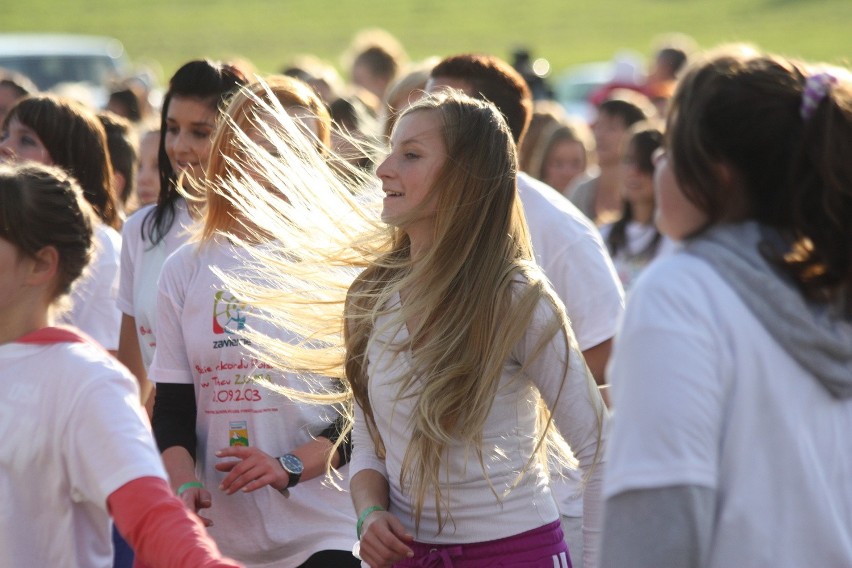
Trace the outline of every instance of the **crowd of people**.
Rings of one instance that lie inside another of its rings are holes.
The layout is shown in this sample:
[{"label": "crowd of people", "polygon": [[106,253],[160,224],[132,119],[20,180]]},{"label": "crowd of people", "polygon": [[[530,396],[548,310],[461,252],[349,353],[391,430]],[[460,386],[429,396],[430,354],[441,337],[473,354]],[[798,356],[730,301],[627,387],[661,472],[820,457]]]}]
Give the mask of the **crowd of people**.
[{"label": "crowd of people", "polygon": [[0,323],[0,435],[0,493],[8,513],[0,518],[0,566],[399,568],[570,568],[852,565],[852,192],[852,74],[847,68],[786,58],[740,44],[702,50],[675,40],[657,49],[643,81],[614,81],[589,94],[597,112],[592,122],[568,114],[529,73],[492,55],[458,54],[412,62],[394,37],[373,29],[356,37],[344,58],[348,83],[332,66],[312,56],[295,57],[280,73],[260,73],[246,61],[191,60],[174,72],[158,105],[134,78],[115,86],[103,110],[55,93],[39,93],[24,76],[0,71]]}]

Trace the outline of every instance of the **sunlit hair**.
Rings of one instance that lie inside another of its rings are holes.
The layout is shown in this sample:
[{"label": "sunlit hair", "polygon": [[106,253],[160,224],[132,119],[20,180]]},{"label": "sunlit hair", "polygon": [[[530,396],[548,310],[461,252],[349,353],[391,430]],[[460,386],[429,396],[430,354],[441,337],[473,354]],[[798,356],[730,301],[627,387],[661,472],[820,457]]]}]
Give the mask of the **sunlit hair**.
[{"label": "sunlit hair", "polygon": [[307,121],[312,121],[316,128],[316,133],[303,129],[304,135],[313,141],[317,152],[322,155],[327,154],[330,142],[331,122],[327,109],[313,89],[301,80],[286,76],[271,76],[242,88],[234,95],[220,117],[213,136],[211,154],[205,178],[207,184],[212,183],[220,187],[221,191],[203,191],[205,203],[201,240],[208,240],[222,232],[233,231],[240,222],[241,217],[234,204],[233,199],[224,193],[229,188],[239,189],[239,182],[231,183],[242,177],[243,183],[250,183],[252,172],[260,169],[260,164],[254,157],[267,151],[260,145],[253,143],[249,138],[254,131],[273,144],[282,143],[282,137],[275,134],[277,120],[273,116],[281,118],[289,111]]},{"label": "sunlit hair", "polygon": [[[749,219],[780,229],[788,240],[790,248],[777,262],[791,275],[808,297],[818,300],[844,299],[847,313],[852,312],[852,164],[852,80],[848,69],[808,64],[761,52],[745,45],[733,45],[714,50],[690,66],[681,81],[673,99],[668,120],[666,143],[677,181],[686,197],[708,216],[708,224]],[[807,76],[827,69],[838,79],[806,121],[799,113]]]},{"label": "sunlit hair", "polygon": [[[491,104],[453,92],[425,96],[402,114],[429,113],[438,118],[447,157],[425,199],[437,205],[432,247],[412,259],[407,233],[378,222],[378,193],[373,179],[337,175],[318,154],[300,150],[298,136],[292,137],[270,169],[285,167],[274,193],[248,183],[241,187],[238,203],[246,216],[257,218],[264,231],[278,236],[279,247],[255,247],[256,267],[249,275],[223,275],[246,302],[262,309],[270,320],[306,338],[302,345],[288,345],[254,334],[251,339],[262,357],[278,367],[293,372],[322,374],[340,379],[337,391],[310,392],[276,389],[296,399],[324,402],[357,400],[366,415],[367,428],[381,456],[385,448],[375,426],[369,397],[366,355],[370,346],[391,351],[413,351],[413,367],[398,379],[400,397],[417,399],[411,421],[414,434],[405,454],[399,484],[413,495],[417,526],[428,492],[433,492],[441,528],[451,519],[450,498],[440,487],[448,465],[440,458],[450,444],[464,444],[481,459],[481,436],[508,356],[528,329],[534,310],[543,305],[551,316],[534,356],[557,335],[565,344],[566,355],[580,356],[563,309],[532,258],[530,241],[516,187],[516,156],[512,135],[499,111]],[[547,410],[541,405],[538,449],[518,476],[519,482],[534,464],[547,469],[546,454],[561,455]],[[403,345],[382,345],[382,332],[409,323],[409,342]],[[407,299],[402,306],[391,301],[403,290]],[[388,323],[377,329],[377,322],[386,316]],[[561,373],[567,374],[567,358]]]},{"label": "sunlit hair", "polygon": [[90,261],[93,245],[92,232],[96,217],[91,207],[85,199],[76,180],[59,168],[29,162],[17,165],[0,165],[0,237],[14,245],[22,256],[35,257],[44,247],[53,246],[58,252],[58,271],[52,301],[68,293],[74,281],[78,279]]},{"label": "sunlit hair", "polygon": [[15,119],[35,132],[47,151],[53,163],[73,175],[82,188],[86,198],[102,221],[113,228],[120,228],[121,221],[112,184],[113,173],[109,158],[105,130],[95,113],[73,101],[52,95],[39,94],[20,99],[7,115],[3,128],[7,128],[10,121]]}]

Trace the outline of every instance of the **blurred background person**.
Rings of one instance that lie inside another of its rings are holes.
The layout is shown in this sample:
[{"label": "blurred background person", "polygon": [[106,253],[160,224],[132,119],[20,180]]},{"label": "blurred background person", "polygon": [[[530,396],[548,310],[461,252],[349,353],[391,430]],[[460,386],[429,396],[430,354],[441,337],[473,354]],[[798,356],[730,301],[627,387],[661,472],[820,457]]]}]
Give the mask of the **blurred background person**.
[{"label": "blurred background person", "polygon": [[0,68],[0,124],[3,123],[8,112],[17,101],[25,96],[38,93],[38,89],[34,83],[23,74],[9,70]]},{"label": "blurred background person", "polygon": [[437,57],[433,57],[408,66],[405,71],[401,73],[387,89],[383,101],[383,107],[380,114],[381,134],[388,138],[398,115],[425,94],[426,85],[432,68],[441,60]]},{"label": "blurred background person", "polygon": [[135,203],[136,187],[136,180],[139,158],[138,141],[136,131],[130,121],[109,111],[100,111],[97,115],[105,130],[108,149],[113,176],[113,187],[123,219],[129,211],[135,210],[139,206]]},{"label": "blurred background person", "polygon": [[553,101],[536,101],[530,125],[519,155],[519,166],[522,171],[543,182],[565,195],[570,187],[589,177],[589,170],[594,171],[594,141],[591,131],[584,122],[568,117],[560,105]]},{"label": "blurred background person", "polygon": [[655,224],[655,199],[653,179],[655,168],[653,159],[655,153],[663,145],[663,133],[660,126],[646,122],[638,122],[628,132],[622,155],[623,180],[621,216],[613,222],[601,226],[600,230],[625,291],[629,290],[639,275],[654,259],[671,252],[675,247],[674,242],[660,232]]},{"label": "blurred background person", "polygon": [[622,204],[621,199],[622,178],[621,155],[625,135],[633,124],[654,117],[656,110],[646,97],[635,91],[622,89],[613,91],[610,98],[606,100],[598,107],[597,116],[592,127],[599,171],[598,175],[576,185],[568,191],[569,199],[590,219],[599,225],[610,221],[620,214]]},{"label": "blurred background person", "polygon": [[408,61],[408,57],[401,43],[390,33],[382,29],[374,28],[360,31],[354,38],[343,57],[344,68],[349,71],[352,84],[366,90],[372,94],[377,101],[382,101],[388,87],[396,78]]},{"label": "blurred background person", "polygon": [[128,120],[135,125],[146,122],[151,114],[151,108],[148,99],[148,92],[141,81],[135,80],[127,80],[115,87],[109,94],[105,110],[109,111]]},{"label": "blurred background person", "polygon": [[160,189],[159,166],[158,154],[161,131],[158,129],[148,130],[141,135],[139,143],[139,153],[138,166],[136,174],[136,188],[135,201],[137,209],[157,202]]}]

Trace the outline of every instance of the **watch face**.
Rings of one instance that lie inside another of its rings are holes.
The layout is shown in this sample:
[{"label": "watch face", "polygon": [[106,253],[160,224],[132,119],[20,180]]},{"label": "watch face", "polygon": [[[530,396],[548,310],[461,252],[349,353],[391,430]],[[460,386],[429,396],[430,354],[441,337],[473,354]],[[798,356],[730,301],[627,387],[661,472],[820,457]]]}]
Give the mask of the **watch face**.
[{"label": "watch face", "polygon": [[285,469],[289,473],[299,475],[303,472],[303,464],[301,460],[293,454],[288,454],[281,457],[280,459]]}]

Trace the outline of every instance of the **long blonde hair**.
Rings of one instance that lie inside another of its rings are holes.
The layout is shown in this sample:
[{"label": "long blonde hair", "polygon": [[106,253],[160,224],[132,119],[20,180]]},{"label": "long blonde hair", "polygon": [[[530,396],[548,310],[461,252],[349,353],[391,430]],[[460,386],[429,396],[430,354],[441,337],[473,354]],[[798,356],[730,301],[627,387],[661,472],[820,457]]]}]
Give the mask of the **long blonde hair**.
[{"label": "long blonde hair", "polygon": [[[530,326],[533,312],[543,302],[551,308],[552,318],[542,334],[535,354],[558,335],[565,344],[564,378],[567,374],[569,352],[577,349],[563,309],[533,259],[528,232],[517,193],[515,144],[503,117],[492,104],[452,92],[426,96],[402,114],[429,112],[438,115],[448,156],[430,190],[437,206],[432,247],[412,259],[408,236],[401,230],[378,223],[376,181],[363,178],[359,184],[315,162],[327,182],[288,188],[287,193],[301,192],[299,203],[275,201],[270,192],[251,192],[243,204],[256,213],[275,208],[279,213],[273,231],[281,236],[282,248],[258,255],[259,278],[234,283],[246,301],[263,305],[275,320],[306,338],[300,346],[284,345],[258,337],[256,343],[263,357],[292,372],[319,373],[341,379],[338,391],[307,392],[277,389],[294,398],[319,402],[356,400],[365,413],[367,427],[381,457],[384,451],[368,392],[367,350],[385,330],[415,321],[406,344],[381,347],[413,354],[412,370],[397,378],[399,397],[416,400],[411,422],[413,435],[404,457],[399,484],[412,492],[417,526],[428,491],[433,491],[440,528],[451,514],[440,480],[448,445],[460,443],[476,451],[482,463],[481,436],[509,356]],[[534,462],[546,467],[545,452],[557,447],[544,438],[555,434],[545,409],[538,434],[538,449],[518,477],[519,481]],[[403,290],[407,301],[401,304],[391,301]]]}]

